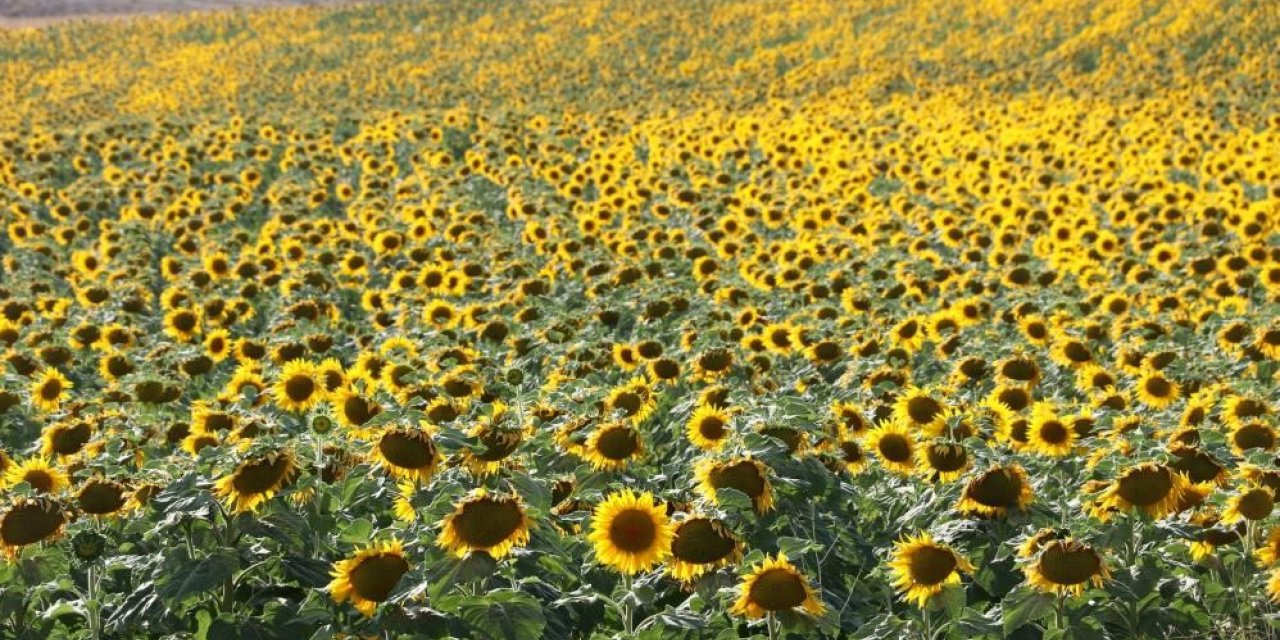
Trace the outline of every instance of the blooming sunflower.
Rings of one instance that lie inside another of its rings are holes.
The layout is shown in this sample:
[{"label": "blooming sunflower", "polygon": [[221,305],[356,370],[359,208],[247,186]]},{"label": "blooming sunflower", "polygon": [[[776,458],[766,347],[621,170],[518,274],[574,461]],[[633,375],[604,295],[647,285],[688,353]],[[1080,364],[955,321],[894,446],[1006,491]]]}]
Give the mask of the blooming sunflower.
[{"label": "blooming sunflower", "polygon": [[33,457],[27,459],[22,462],[11,465],[5,473],[5,484],[11,486],[26,482],[35,491],[42,494],[56,494],[69,486],[69,480],[67,474],[62,470],[50,464],[46,459]]},{"label": "blooming sunflower", "polygon": [[712,459],[703,459],[694,467],[699,492],[714,504],[718,504],[717,499],[718,490],[724,488],[732,488],[745,494],[750,498],[757,513],[768,513],[773,507],[772,487],[768,475],[768,467],[762,462],[750,457],[742,457],[719,462]]},{"label": "blooming sunflower", "polygon": [[971,465],[971,460],[966,449],[962,444],[940,439],[925,444],[917,449],[917,468],[932,480],[940,482],[950,482],[960,477]]},{"label": "blooming sunflower", "polygon": [[631,425],[624,423],[607,423],[597,427],[587,439],[583,447],[576,450],[597,470],[618,470],[626,467],[627,463],[644,456],[644,446],[640,433]]},{"label": "blooming sunflower", "polygon": [[784,555],[779,554],[771,558],[766,556],[763,562],[752,567],[741,583],[739,598],[730,609],[730,613],[750,619],[758,619],[777,612],[793,611],[798,608],[812,615],[821,615],[826,608],[809,585],[807,578],[794,567]]},{"label": "blooming sunflower", "polygon": [[1157,409],[1162,409],[1171,405],[1177,400],[1180,394],[1179,385],[1165,376],[1160,370],[1148,369],[1142,374],[1137,383],[1137,393],[1139,398],[1144,404]]},{"label": "blooming sunflower", "polygon": [[223,499],[234,512],[254,511],[290,482],[297,471],[297,467],[292,452],[285,451],[273,452],[243,461],[232,472],[217,480],[214,486],[214,493]]},{"label": "blooming sunflower", "polygon": [[895,418],[899,424],[910,430],[917,430],[922,431],[931,429],[936,430],[946,414],[947,408],[946,404],[936,398],[927,390],[912,386],[908,386],[895,400],[893,408]]},{"label": "blooming sunflower", "polygon": [[674,531],[665,510],[657,505],[653,495],[647,492],[637,494],[630,490],[623,490],[610,494],[596,509],[588,539],[593,543],[597,560],[603,564],[625,574],[635,574],[650,569],[670,555]]},{"label": "blooming sunflower", "polygon": [[1272,514],[1275,504],[1275,497],[1272,489],[1260,485],[1252,484],[1246,486],[1243,490],[1229,498],[1225,509],[1222,514],[1222,522],[1226,524],[1233,524],[1242,520],[1259,521],[1264,519]]},{"label": "blooming sunflower", "polygon": [[531,523],[518,496],[496,496],[479,489],[455,505],[453,512],[446,516],[436,542],[438,546],[460,557],[474,551],[484,552],[496,559],[501,559],[514,548],[524,546],[529,540]]},{"label": "blooming sunflower", "polygon": [[272,390],[276,404],[286,411],[304,412],[325,398],[324,381],[314,365],[307,361],[295,359],[285,364]]},{"label": "blooming sunflower", "polygon": [[688,437],[692,444],[703,450],[710,451],[718,451],[724,446],[732,432],[730,428],[730,412],[723,408],[707,404],[700,404],[692,414],[687,425]]},{"label": "blooming sunflower", "polygon": [[1037,589],[1047,593],[1080,595],[1089,584],[1099,588],[1111,575],[1102,556],[1091,547],[1071,538],[1054,539],[1044,544],[1031,562],[1024,565],[1024,572],[1029,583]]},{"label": "blooming sunflower", "polygon": [[393,539],[363,548],[350,557],[334,563],[331,572],[332,579],[328,586],[332,598],[338,603],[349,601],[366,617],[372,617],[377,606],[388,598],[402,578],[412,568],[405,556],[402,543],[398,540]]},{"label": "blooming sunflower", "polygon": [[674,579],[689,582],[709,571],[737,562],[742,557],[742,545],[736,536],[719,520],[707,516],[693,515],[675,524],[670,556],[667,561],[667,571]]},{"label": "blooming sunflower", "polygon": [[54,367],[46,367],[34,380],[30,387],[30,397],[32,405],[40,412],[52,412],[58,409],[62,401],[66,399],[74,385],[69,379]]},{"label": "blooming sunflower", "polygon": [[867,449],[875,454],[885,468],[893,472],[906,475],[914,471],[918,444],[914,435],[903,426],[894,422],[884,422],[868,433],[864,440]]},{"label": "blooming sunflower", "polygon": [[1046,402],[1039,402],[1034,405],[1028,427],[1028,445],[1031,450],[1046,456],[1059,457],[1068,456],[1071,452],[1076,436],[1075,430],[1059,417],[1052,403]]},{"label": "blooming sunflower", "polygon": [[906,600],[922,608],[947,585],[960,583],[960,573],[971,573],[976,569],[970,562],[947,545],[935,542],[930,534],[923,533],[913,536],[908,536],[896,542],[892,560],[888,564],[894,575],[893,584]]}]

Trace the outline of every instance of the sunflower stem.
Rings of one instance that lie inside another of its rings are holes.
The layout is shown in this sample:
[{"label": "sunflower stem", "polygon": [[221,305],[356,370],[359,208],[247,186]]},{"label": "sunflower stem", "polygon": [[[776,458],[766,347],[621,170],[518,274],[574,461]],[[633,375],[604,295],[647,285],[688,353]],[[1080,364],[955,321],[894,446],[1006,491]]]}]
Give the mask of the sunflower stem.
[{"label": "sunflower stem", "polygon": [[922,638],[925,640],[932,640],[934,632],[932,622],[932,618],[929,606],[927,604],[922,609],[922,622],[923,626],[922,633]]},{"label": "sunflower stem", "polygon": [[623,594],[620,602],[622,618],[625,633],[627,638],[634,637],[633,613],[630,601],[630,596],[633,590],[633,578],[629,573],[623,573]]},{"label": "sunflower stem", "polygon": [[766,627],[769,640],[778,640],[778,625],[774,612],[769,612],[766,617]]}]

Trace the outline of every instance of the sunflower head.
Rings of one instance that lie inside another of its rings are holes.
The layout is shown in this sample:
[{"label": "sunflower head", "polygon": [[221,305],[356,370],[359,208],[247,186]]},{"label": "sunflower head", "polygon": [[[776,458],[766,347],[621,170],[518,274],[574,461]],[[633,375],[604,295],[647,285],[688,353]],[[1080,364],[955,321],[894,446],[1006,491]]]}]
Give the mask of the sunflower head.
[{"label": "sunflower head", "polygon": [[491,495],[480,489],[455,505],[453,512],[446,517],[437,541],[439,546],[460,557],[472,552],[484,552],[496,559],[501,559],[513,549],[528,543],[531,523],[518,497]]},{"label": "sunflower head", "polygon": [[46,497],[19,500],[0,515],[0,549],[9,558],[15,558],[23,547],[51,539],[59,535],[67,521],[67,513],[59,502]]},{"label": "sunflower head", "polygon": [[598,426],[587,439],[584,446],[577,449],[596,470],[618,470],[626,467],[628,463],[643,456],[644,448],[640,433],[631,424],[614,422]]},{"label": "sunflower head", "polygon": [[960,583],[960,573],[972,573],[975,569],[970,562],[947,545],[935,542],[929,534],[924,533],[914,536],[909,536],[895,543],[893,557],[889,565],[894,575],[894,586],[910,602],[921,608],[925,607],[930,599],[942,591],[945,586]]},{"label": "sunflower head", "polygon": [[369,454],[370,458],[396,479],[422,484],[426,484],[436,472],[443,458],[430,433],[425,427],[416,429],[408,428],[390,427],[376,437]]},{"label": "sunflower head", "polygon": [[1030,584],[1043,592],[1058,594],[1081,594],[1089,584],[1100,587],[1109,577],[1109,571],[1102,556],[1091,547],[1070,538],[1051,540],[1044,544],[1032,560],[1025,565],[1024,571]]},{"label": "sunflower head", "polygon": [[331,572],[332,579],[328,587],[332,598],[338,603],[349,601],[365,616],[372,617],[377,606],[388,599],[399,582],[411,567],[405,556],[402,544],[394,539],[358,550],[353,556],[334,563]]},{"label": "sunflower head", "polygon": [[708,451],[718,451],[724,446],[732,432],[730,425],[731,418],[730,412],[726,409],[708,404],[700,404],[691,416],[687,428],[689,441],[699,448]]},{"label": "sunflower head", "polygon": [[983,517],[1002,517],[1011,509],[1023,509],[1033,500],[1033,493],[1030,480],[1021,466],[1017,465],[993,467],[973,478],[966,484],[956,508],[964,514]]},{"label": "sunflower head", "polygon": [[626,574],[634,574],[651,569],[670,554],[674,532],[665,510],[657,505],[652,494],[647,493],[637,494],[628,489],[611,494],[597,506],[588,538],[593,544],[597,560],[602,564]]},{"label": "sunflower head", "polygon": [[326,395],[324,379],[312,363],[302,360],[291,360],[285,364],[272,390],[275,401],[280,407],[288,411],[303,412],[322,401]]},{"label": "sunflower head", "polygon": [[783,554],[772,557],[766,556],[763,562],[754,566],[741,583],[739,597],[729,612],[750,619],[758,619],[772,613],[801,610],[812,615],[821,615],[825,609],[824,604],[817,598],[806,577],[795,568]]},{"label": "sunflower head", "polygon": [[768,473],[768,467],[762,462],[750,457],[745,457],[721,461],[705,459],[698,463],[695,473],[699,482],[698,489],[708,499],[716,503],[718,490],[725,488],[731,488],[746,494],[751,500],[756,511],[763,514],[771,510],[773,503],[772,488]]},{"label": "sunflower head", "polygon": [[742,556],[742,546],[737,537],[720,521],[709,517],[696,515],[687,518],[675,525],[670,557],[667,562],[668,571],[674,579],[688,582],[709,571],[736,562]]},{"label": "sunflower head", "polygon": [[214,492],[225,501],[234,512],[254,511],[289,483],[298,471],[292,452],[284,450],[247,459],[239,464],[233,471],[215,482]]},{"label": "sunflower head", "polygon": [[914,472],[918,445],[915,435],[898,422],[885,422],[867,434],[865,441],[867,449],[874,454],[885,468],[893,472],[906,475]]}]

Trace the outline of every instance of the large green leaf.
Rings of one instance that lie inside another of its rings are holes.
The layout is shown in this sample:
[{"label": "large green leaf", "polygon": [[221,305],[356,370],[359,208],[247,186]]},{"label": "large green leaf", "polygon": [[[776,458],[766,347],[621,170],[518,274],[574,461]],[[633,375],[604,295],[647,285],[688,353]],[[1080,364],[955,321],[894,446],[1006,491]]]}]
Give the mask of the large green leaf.
[{"label": "large green leaf", "polygon": [[504,638],[508,640],[526,640],[540,637],[546,624],[541,604],[530,596],[521,592],[508,589],[494,590],[481,597],[466,600],[460,606],[460,617],[477,632],[475,638]]}]

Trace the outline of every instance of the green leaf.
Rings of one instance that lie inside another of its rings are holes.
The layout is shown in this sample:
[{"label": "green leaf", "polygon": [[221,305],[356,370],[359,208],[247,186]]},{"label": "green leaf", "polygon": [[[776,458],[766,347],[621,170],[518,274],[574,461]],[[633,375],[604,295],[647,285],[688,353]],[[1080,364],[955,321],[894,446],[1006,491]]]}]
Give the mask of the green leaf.
[{"label": "green leaf", "polygon": [[158,568],[155,576],[157,593],[168,602],[176,604],[193,595],[205,592],[220,586],[233,575],[239,564],[238,556],[233,549],[219,549],[209,556],[194,560],[187,560],[185,550],[179,549]]},{"label": "green leaf", "polygon": [[537,600],[524,593],[508,589],[494,590],[481,597],[470,599],[460,605],[460,617],[474,629],[480,632],[481,637],[492,638],[505,638],[509,640],[521,640],[540,637],[546,624],[541,605]]},{"label": "green leaf", "polygon": [[366,519],[361,518],[353,521],[343,530],[339,537],[339,541],[346,544],[368,544],[372,538],[374,528],[372,522]]},{"label": "green leaf", "polygon": [[1003,630],[1007,635],[1028,623],[1040,620],[1053,611],[1054,607],[1054,598],[1050,595],[1042,593],[1024,587],[1015,590],[1006,597],[1002,604],[1003,618]]}]

